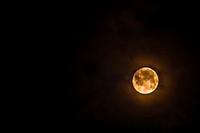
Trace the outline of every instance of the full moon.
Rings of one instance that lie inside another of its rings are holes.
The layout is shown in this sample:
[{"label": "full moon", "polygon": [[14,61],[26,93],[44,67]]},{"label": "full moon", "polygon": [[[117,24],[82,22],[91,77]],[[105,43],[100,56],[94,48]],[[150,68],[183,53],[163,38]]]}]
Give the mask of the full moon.
[{"label": "full moon", "polygon": [[159,80],[158,77],[157,73],[152,69],[148,67],[144,67],[139,69],[134,73],[133,77],[132,82],[135,89],[137,91],[142,94],[147,94],[151,93],[157,88]]}]

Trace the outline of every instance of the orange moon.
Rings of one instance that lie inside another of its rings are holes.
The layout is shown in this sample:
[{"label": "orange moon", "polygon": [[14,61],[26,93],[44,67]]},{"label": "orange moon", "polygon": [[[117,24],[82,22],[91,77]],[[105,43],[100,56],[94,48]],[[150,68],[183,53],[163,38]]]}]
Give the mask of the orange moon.
[{"label": "orange moon", "polygon": [[148,67],[144,67],[139,69],[134,73],[133,77],[132,82],[135,89],[137,91],[142,94],[147,94],[151,93],[157,88],[159,81],[159,79],[157,73],[152,69]]}]

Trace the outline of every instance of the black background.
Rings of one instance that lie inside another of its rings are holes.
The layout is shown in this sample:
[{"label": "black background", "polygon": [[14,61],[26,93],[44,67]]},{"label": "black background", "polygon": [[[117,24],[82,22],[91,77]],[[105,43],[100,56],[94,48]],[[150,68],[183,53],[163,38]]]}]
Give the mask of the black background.
[{"label": "black background", "polygon": [[[58,36],[60,47],[59,52],[61,64],[61,80],[64,84],[58,96],[60,100],[61,112],[59,124],[67,130],[84,131],[101,131],[140,132],[145,131],[162,132],[192,130],[198,130],[199,112],[199,78],[198,74],[199,56],[198,48],[199,40],[198,36],[199,32],[198,7],[198,3],[186,2],[177,2],[150,0],[137,0],[133,1],[111,1],[107,2],[99,1],[92,2],[78,1],[62,3],[56,8],[58,13],[56,15],[59,31]],[[154,68],[160,77],[160,82],[158,88],[155,92],[149,95],[142,95],[136,92],[132,86],[131,80],[134,72],[142,66],[148,66]]]}]

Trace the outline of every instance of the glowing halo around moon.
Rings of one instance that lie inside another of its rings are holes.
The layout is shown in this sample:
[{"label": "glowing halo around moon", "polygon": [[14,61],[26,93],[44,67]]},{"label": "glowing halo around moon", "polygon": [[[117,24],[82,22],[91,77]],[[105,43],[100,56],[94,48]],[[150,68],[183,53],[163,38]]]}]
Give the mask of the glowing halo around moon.
[{"label": "glowing halo around moon", "polygon": [[147,94],[151,93],[157,88],[159,81],[159,79],[157,73],[152,69],[148,67],[143,67],[139,69],[134,73],[132,80],[133,86],[135,89],[137,91],[142,94]]}]

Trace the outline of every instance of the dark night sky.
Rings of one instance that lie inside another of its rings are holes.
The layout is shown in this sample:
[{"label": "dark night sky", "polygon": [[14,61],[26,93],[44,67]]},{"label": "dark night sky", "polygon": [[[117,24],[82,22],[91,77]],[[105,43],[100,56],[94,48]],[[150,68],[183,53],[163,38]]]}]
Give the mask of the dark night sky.
[{"label": "dark night sky", "polygon": [[[199,42],[198,33],[198,8],[197,3],[187,2],[182,3],[165,1],[160,2],[157,0],[135,0],[137,1],[99,2],[81,2],[65,3],[59,10],[60,14],[58,16],[61,23],[62,44],[60,50],[64,70],[62,74],[64,83],[65,84],[60,95],[62,99],[62,109],[64,112],[62,125],[68,129],[87,131],[113,131],[132,132],[141,131],[166,132],[178,130],[185,130],[198,129],[199,115],[199,79],[198,75],[199,57],[198,47]],[[134,90],[131,80],[134,72],[142,66],[149,66],[155,69],[159,76],[160,82],[156,91],[149,95],[141,95]]]}]

